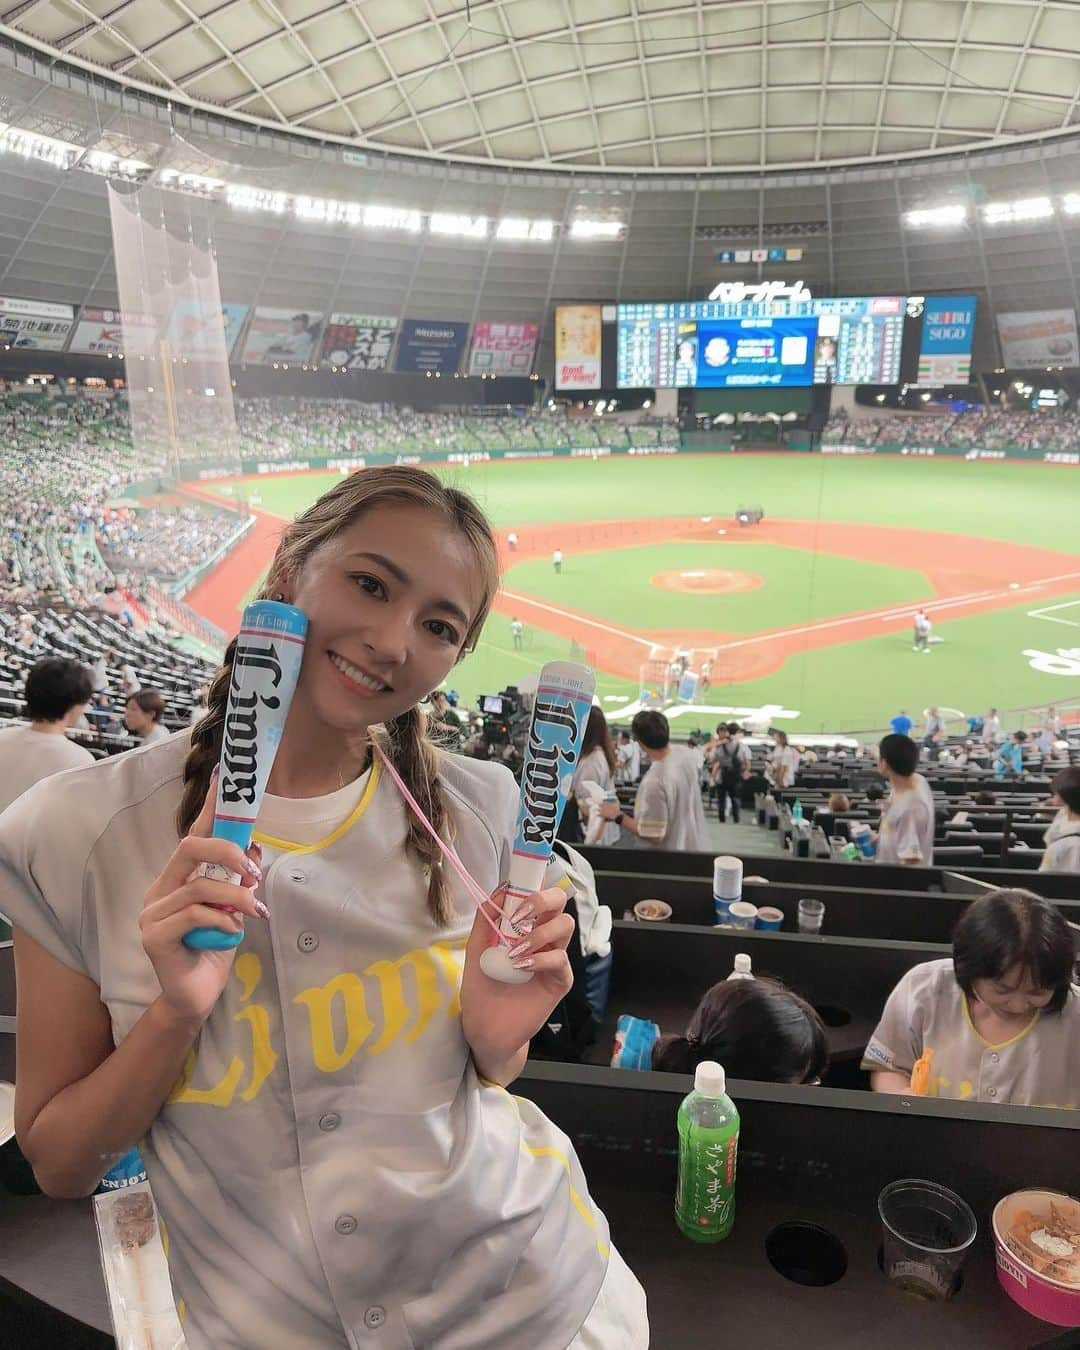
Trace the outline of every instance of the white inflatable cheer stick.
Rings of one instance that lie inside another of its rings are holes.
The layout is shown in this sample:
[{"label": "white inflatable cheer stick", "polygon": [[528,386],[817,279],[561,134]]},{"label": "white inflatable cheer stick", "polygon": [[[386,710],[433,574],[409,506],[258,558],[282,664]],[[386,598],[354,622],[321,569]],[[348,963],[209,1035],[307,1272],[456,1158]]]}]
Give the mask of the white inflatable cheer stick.
[{"label": "white inflatable cheer stick", "polygon": [[524,983],[532,978],[532,972],[513,968],[507,952],[526,930],[517,928],[508,920],[523,901],[541,886],[579,757],[595,686],[595,674],[586,667],[571,662],[557,661],[545,664],[540,673],[526,745],[517,824],[507,888],[503,902],[504,916],[499,926],[502,941],[484,951],[480,959],[481,969],[491,978],[508,983]]},{"label": "white inflatable cheer stick", "polygon": [[[248,605],[244,610],[233,663],[222,742],[212,837],[228,839],[244,851],[249,846],[298,678],[308,627],[307,615],[293,605],[265,600]],[[195,950],[228,950],[241,943],[244,932],[229,933],[213,928],[194,928],[183,937],[184,945]],[[199,874],[239,884],[241,876],[218,864],[202,864]]]}]

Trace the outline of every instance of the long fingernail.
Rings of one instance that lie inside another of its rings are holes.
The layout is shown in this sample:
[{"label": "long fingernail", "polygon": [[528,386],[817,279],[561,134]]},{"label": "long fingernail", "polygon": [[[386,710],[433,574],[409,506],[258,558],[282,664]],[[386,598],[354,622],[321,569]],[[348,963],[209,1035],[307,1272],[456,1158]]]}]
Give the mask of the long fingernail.
[{"label": "long fingernail", "polygon": [[257,881],[261,881],[262,877],[262,869],[251,859],[245,856],[243,861],[243,865],[246,872]]},{"label": "long fingernail", "polygon": [[254,839],[249,846],[249,850],[254,853],[257,859],[261,861],[263,850],[261,843]]},{"label": "long fingernail", "polygon": [[514,960],[511,960],[511,964],[514,969],[530,969],[534,964],[534,960],[530,957],[527,957]]},{"label": "long fingernail", "polygon": [[256,898],[254,901],[254,907],[257,914],[266,921],[270,920],[271,916],[271,911],[262,901]]},{"label": "long fingernail", "polygon": [[532,917],[534,912],[533,905],[529,902],[524,902],[511,916],[510,922],[516,925]]},{"label": "long fingernail", "polygon": [[524,940],[509,948],[508,953],[508,957],[512,960],[529,950],[530,944],[528,940]]}]

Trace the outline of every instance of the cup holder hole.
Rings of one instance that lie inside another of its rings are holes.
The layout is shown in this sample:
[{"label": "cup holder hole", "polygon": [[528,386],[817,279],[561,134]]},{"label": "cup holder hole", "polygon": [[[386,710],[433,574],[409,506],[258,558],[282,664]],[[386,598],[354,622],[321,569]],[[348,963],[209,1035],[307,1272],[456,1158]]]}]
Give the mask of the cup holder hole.
[{"label": "cup holder hole", "polygon": [[846,1273],[848,1261],[845,1247],[836,1236],[824,1228],[810,1223],[793,1221],[779,1224],[770,1231],[765,1241],[766,1254],[773,1268],[786,1279],[803,1286],[822,1287],[837,1283]]}]

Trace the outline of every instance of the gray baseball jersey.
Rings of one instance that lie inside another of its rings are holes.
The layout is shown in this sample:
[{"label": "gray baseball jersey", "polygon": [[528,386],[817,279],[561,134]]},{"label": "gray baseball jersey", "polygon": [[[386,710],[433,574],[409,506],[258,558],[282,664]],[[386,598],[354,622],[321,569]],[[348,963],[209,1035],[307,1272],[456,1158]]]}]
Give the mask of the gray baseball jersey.
[{"label": "gray baseball jersey", "polygon": [[1080,990],[1074,986],[1061,1013],[1038,1013],[1024,1030],[1004,1043],[990,1044],[977,1032],[971,1020],[966,999],[956,980],[951,957],[918,965],[905,974],[890,995],[880,1021],[866,1049],[861,1067],[869,1071],[885,1069],[911,1076],[914,1094],[1002,1104],[1080,1108]]},{"label": "gray baseball jersey", "polygon": [[[554,1350],[569,1345],[583,1327],[604,1278],[609,1252],[607,1223],[592,1202],[570,1141],[532,1104],[479,1080],[461,1029],[459,987],[474,906],[451,874],[456,917],[442,930],[428,916],[423,868],[405,849],[406,813],[399,793],[376,765],[352,815],[319,842],[295,847],[280,839],[266,841],[261,895],[274,914],[268,925],[251,918],[228,983],[141,1148],[160,1211],[172,1279],[190,1350],[328,1350]],[[179,736],[32,788],[0,821],[0,910],[61,961],[97,982],[119,1043],[160,991],[136,927],[143,896],[173,849],[186,738]],[[518,788],[504,767],[446,755],[440,773],[460,857],[488,892],[507,877]]]},{"label": "gray baseball jersey", "polygon": [[697,766],[688,750],[681,745],[673,745],[667,755],[653,762],[642,780],[636,796],[634,813],[639,838],[645,846],[674,851],[700,851],[707,848],[707,833]]}]

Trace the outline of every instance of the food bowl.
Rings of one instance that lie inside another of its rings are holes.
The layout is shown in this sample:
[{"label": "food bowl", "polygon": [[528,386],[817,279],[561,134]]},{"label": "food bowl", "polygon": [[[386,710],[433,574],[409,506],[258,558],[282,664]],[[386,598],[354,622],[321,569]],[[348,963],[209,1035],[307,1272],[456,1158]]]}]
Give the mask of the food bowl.
[{"label": "food bowl", "polygon": [[644,899],[637,902],[633,908],[636,918],[643,921],[652,922],[661,922],[669,920],[672,914],[672,907],[665,901],[654,899]]},{"label": "food bowl", "polygon": [[1033,1189],[1013,1193],[1000,1200],[993,1211],[992,1221],[998,1281],[1014,1302],[1030,1314],[1055,1326],[1080,1327],[1080,1201],[1063,1193]]}]

